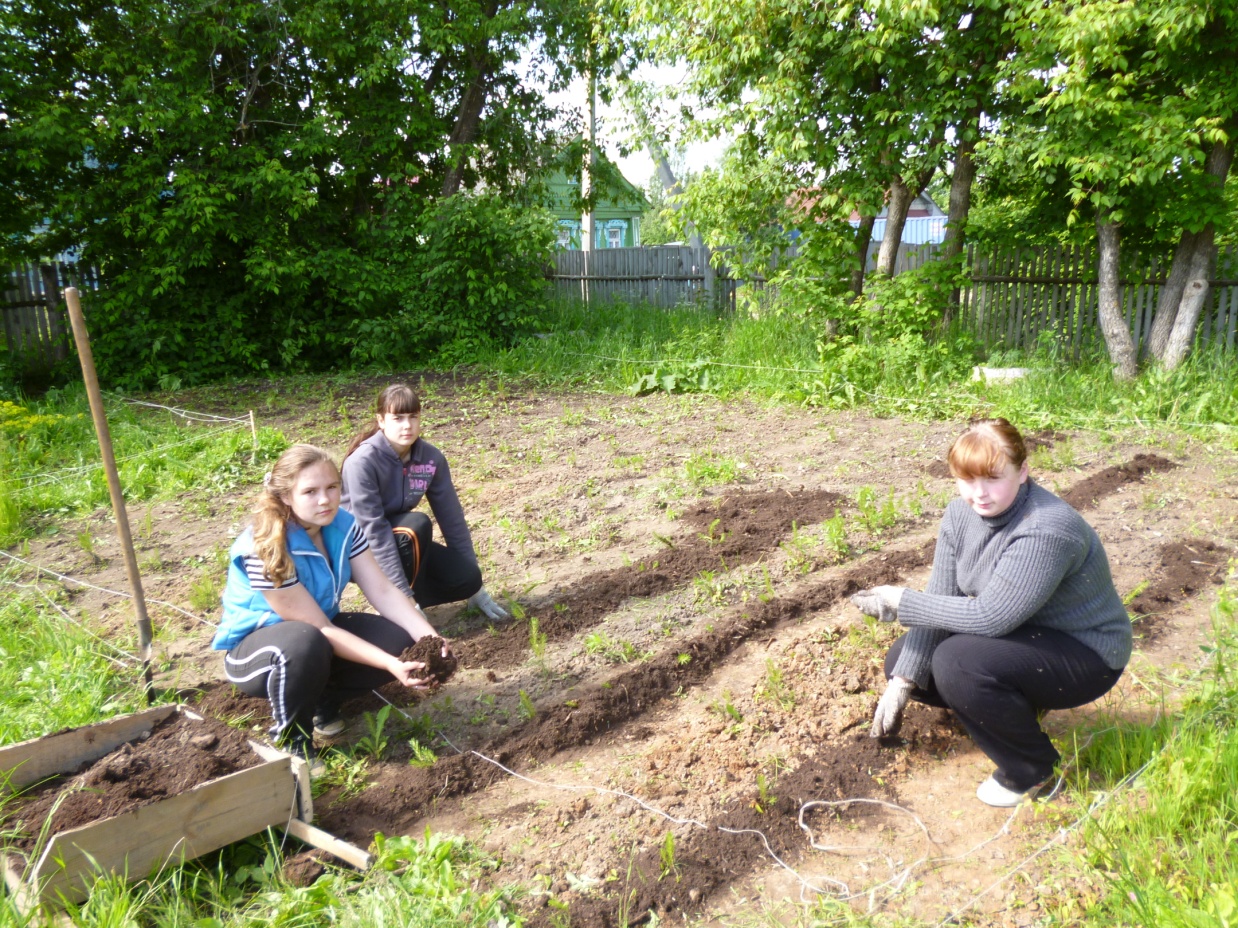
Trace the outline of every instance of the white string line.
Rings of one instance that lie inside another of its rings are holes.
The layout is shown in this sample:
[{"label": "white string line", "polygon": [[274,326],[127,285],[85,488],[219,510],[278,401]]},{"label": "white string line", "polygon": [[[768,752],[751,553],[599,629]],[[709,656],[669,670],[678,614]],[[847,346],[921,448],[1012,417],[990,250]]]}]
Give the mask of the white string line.
[{"label": "white string line", "polygon": [[[956,919],[992,890],[1003,883],[1044,853],[1054,844],[1064,841],[1065,837],[1076,831],[1100,809],[1125,789],[1133,785],[1153,763],[1174,745],[1181,735],[1181,727],[1175,729],[1163,745],[1139,768],[1120,780],[1111,790],[1102,792],[1083,814],[1070,825],[1059,829],[1056,835],[1010,870],[978,893],[934,927],[938,928],[955,923]],[[1235,699],[1235,695],[1229,695],[1211,711],[1216,712],[1229,706]],[[1106,729],[1093,733],[1076,754],[1088,745],[1095,736],[1111,729]],[[1203,672],[1202,665],[1196,668],[1196,674]]]},{"label": "white string line", "polygon": [[[822,375],[833,372],[825,368],[806,369],[787,367],[741,364],[701,359],[677,359],[647,360],[606,356],[583,352],[563,351],[565,355],[590,358],[644,367],[668,364],[699,365],[759,371],[800,373]],[[906,403],[910,398],[894,397],[865,390],[845,378],[839,377],[839,382],[868,397],[893,403]],[[1172,424],[1186,427],[1231,429],[1235,426],[1231,423],[1215,422],[1185,421],[1179,420]],[[1121,419],[1109,419],[1110,423],[1133,424],[1146,431],[1155,431],[1158,426],[1146,424],[1141,417]],[[1112,429],[1100,429],[1079,425],[1066,425],[1074,430],[1107,433]],[[984,402],[983,397],[967,394],[975,402]],[[1160,427],[1171,425],[1167,419]]]},{"label": "white string line", "polygon": [[129,398],[119,394],[109,393],[104,394],[127,404],[165,410],[179,417],[189,421],[206,422],[231,422],[249,424],[249,417],[229,417],[219,416],[203,412],[188,410]]},{"label": "white string line", "polygon": [[[21,558],[6,551],[0,550],[0,555],[44,573],[51,575],[57,579],[101,592],[130,599],[134,598],[132,593],[105,588],[55,571]],[[216,624],[183,608],[168,602],[148,597],[145,601],[166,607],[211,628],[216,628]]]},{"label": "white string line", "polygon": [[[897,892],[919,865],[933,860],[926,855],[889,878],[855,894],[846,883],[827,876],[816,877],[838,889],[832,891],[813,884],[788,864],[772,849],[765,834],[757,829],[734,829],[723,826],[711,826],[696,819],[676,817],[627,792],[593,785],[554,784],[527,777],[507,767],[500,762],[474,750],[464,751],[452,742],[439,728],[435,733],[458,754],[468,753],[499,768],[509,775],[532,785],[573,792],[590,792],[629,800],[643,809],[676,825],[688,825],[707,831],[715,830],[730,834],[754,834],[760,838],[769,857],[799,883],[801,895],[805,889],[817,894],[831,896],[843,902],[873,895],[885,886],[893,886],[892,892]],[[880,800],[862,799],[849,799],[836,802],[819,801],[804,803],[799,810],[798,823],[815,849],[836,853],[841,849],[819,845],[803,818],[806,810],[816,805],[833,806],[855,803],[871,803],[886,806],[910,816],[924,833],[927,840],[933,844],[931,836],[921,820],[906,808]],[[999,831],[964,855],[970,855],[1005,833],[1018,810],[1017,808]],[[417,723],[413,718],[375,689],[376,696],[411,722]],[[886,856],[887,865],[894,871],[896,865]],[[946,861],[956,858],[940,858]]]},{"label": "white string line", "polygon": [[1,581],[6,585],[21,589],[32,590],[39,594],[48,604],[68,622],[104,646],[134,661],[133,665],[105,654],[100,655],[105,659],[126,670],[130,669],[138,664],[142,663],[140,658],[128,652],[103,638],[72,617],[61,605],[57,603],[41,588],[35,584],[23,584],[10,581]]},{"label": "white string line", "polygon": [[[118,464],[134,460],[174,448],[204,440],[209,440],[219,435],[244,429],[248,427],[247,425],[232,425],[208,431],[204,431],[194,436],[176,442],[153,448],[115,459]],[[67,478],[103,467],[103,461],[93,463],[46,473],[30,475],[19,479],[29,481],[17,489],[26,490],[53,483],[62,483]]]}]

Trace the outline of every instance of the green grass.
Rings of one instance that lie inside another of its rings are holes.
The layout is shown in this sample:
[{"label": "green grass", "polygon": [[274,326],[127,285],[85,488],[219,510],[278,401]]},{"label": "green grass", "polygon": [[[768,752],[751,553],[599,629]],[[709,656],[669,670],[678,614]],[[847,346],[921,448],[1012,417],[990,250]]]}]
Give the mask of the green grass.
[{"label": "green grass", "polygon": [[[0,572],[0,709],[0,743],[6,744],[33,738],[59,729],[92,723],[106,717],[146,707],[139,662],[119,653],[118,649],[136,651],[135,641],[112,640],[113,648],[71,622],[52,605],[32,591],[16,586],[13,571]],[[118,665],[115,661],[129,663],[129,670]]]},{"label": "green grass", "polygon": [[1081,765],[1110,789],[1133,777],[1133,785],[1104,807],[1085,830],[1085,863],[1095,869],[1105,891],[1087,914],[1089,925],[1155,925],[1166,928],[1238,924],[1238,854],[1233,853],[1238,834],[1238,627],[1238,588],[1232,576],[1214,608],[1215,645],[1210,648],[1214,665],[1182,708],[1152,725],[1119,725],[1097,736],[1083,754]]},{"label": "green grass", "polygon": [[[1026,429],[1052,428],[1117,429],[1161,428],[1217,432],[1234,446],[1236,439],[1229,427],[1238,426],[1238,381],[1235,355],[1212,350],[1195,354],[1175,373],[1148,369],[1133,383],[1119,384],[1112,378],[1108,362],[1096,356],[1074,365],[1050,350],[984,353],[967,334],[957,331],[927,342],[914,336],[878,343],[820,341],[811,323],[788,313],[773,313],[758,320],[742,314],[720,314],[687,307],[669,310],[644,305],[580,305],[563,302],[550,312],[542,335],[477,357],[477,366],[500,376],[530,377],[551,383],[626,392],[651,373],[676,374],[676,390],[697,390],[725,397],[739,393],[826,408],[864,408],[878,415],[928,419],[965,419],[976,414],[1003,415]],[[1032,378],[1005,383],[976,383],[969,380],[973,364],[1033,367]],[[702,371],[708,371],[707,385],[693,387]]]},{"label": "green grass", "polygon": [[[110,498],[99,445],[82,388],[51,391],[43,400],[0,401],[0,471],[6,478],[0,485],[0,544],[9,544],[34,530],[38,520],[70,516],[108,504]],[[256,485],[262,471],[289,444],[280,431],[259,429],[256,455],[249,427],[235,423],[187,424],[165,412],[136,407],[112,398],[105,403],[114,453],[127,500],[166,498],[185,491],[219,494],[241,486]]]}]

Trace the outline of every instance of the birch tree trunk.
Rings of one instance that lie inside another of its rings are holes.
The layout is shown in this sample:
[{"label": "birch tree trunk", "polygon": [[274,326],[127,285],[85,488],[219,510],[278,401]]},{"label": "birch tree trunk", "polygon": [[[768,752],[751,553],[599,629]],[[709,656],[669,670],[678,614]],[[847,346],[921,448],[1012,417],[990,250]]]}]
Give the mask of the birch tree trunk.
[{"label": "birch tree trunk", "polygon": [[1145,353],[1159,360],[1163,358],[1176,317],[1190,271],[1190,267],[1199,234],[1184,230],[1174,254],[1168,278],[1159,295],[1153,325],[1145,343]]},{"label": "birch tree trunk", "polygon": [[[1210,274],[1216,260],[1215,227],[1211,222],[1196,234],[1184,231],[1174,257],[1169,277],[1158,302],[1156,317],[1148,341],[1148,350],[1168,371],[1178,367],[1191,350],[1200,315],[1208,295]],[[1205,160],[1205,173],[1221,197],[1233,161],[1234,145],[1232,138],[1229,144],[1215,143]]]},{"label": "birch tree trunk", "polygon": [[472,78],[462,94],[451,136],[448,141],[450,164],[442,186],[441,195],[447,197],[454,195],[460,188],[468,158],[468,147],[476,138],[487,95],[486,88],[488,75],[482,62],[475,59]]},{"label": "birch tree trunk", "polygon": [[1210,275],[1216,255],[1216,250],[1213,227],[1210,223],[1197,237],[1182,297],[1163,355],[1160,359],[1161,365],[1168,370],[1175,370],[1189,353],[1193,344],[1200,314],[1208,296]]},{"label": "birch tree trunk", "polygon": [[1118,225],[1111,221],[1111,210],[1105,209],[1098,212],[1097,223],[1099,246],[1098,292],[1099,298],[1099,319],[1109,356],[1114,366],[1113,371],[1116,380],[1132,380],[1137,374],[1137,358],[1133,339],[1122,312],[1120,296],[1119,266],[1120,246],[1120,230]]},{"label": "birch tree trunk", "polygon": [[954,169],[951,181],[945,237],[943,241],[942,259],[948,261],[957,257],[961,252],[965,243],[966,223],[970,208],[971,192],[976,172],[976,168],[973,156],[976,143],[974,139],[969,137],[960,141],[956,148]]}]

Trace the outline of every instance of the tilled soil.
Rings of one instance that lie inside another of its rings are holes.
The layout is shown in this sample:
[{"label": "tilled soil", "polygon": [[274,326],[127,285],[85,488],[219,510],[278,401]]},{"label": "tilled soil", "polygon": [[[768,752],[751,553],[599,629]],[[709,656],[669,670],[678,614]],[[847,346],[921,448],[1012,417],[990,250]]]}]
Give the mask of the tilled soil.
[{"label": "tilled soil", "polygon": [[10,831],[14,845],[24,851],[32,850],[43,832],[48,836],[90,823],[110,818],[179,794],[208,781],[257,765],[261,760],[248,743],[247,735],[211,718],[196,720],[175,714],[155,725],[147,737],[128,743],[73,774],[54,779],[19,796],[5,806],[5,830]]},{"label": "tilled soil", "polygon": [[[393,701],[388,754],[368,765],[369,786],[358,795],[328,783],[316,806],[321,826],[363,845],[377,832],[419,834],[427,827],[464,832],[503,858],[494,880],[533,886],[528,913],[538,924],[607,925],[659,917],[708,919],[814,896],[815,888],[934,922],[964,905],[976,924],[1021,925],[1053,900],[1038,890],[1038,870],[1000,892],[970,898],[1053,826],[1025,816],[1002,830],[1007,814],[977,806],[972,793],[991,768],[946,712],[912,705],[899,737],[876,742],[866,737],[886,649],[900,630],[860,619],[845,597],[881,582],[922,586],[931,565],[936,524],[954,489],[942,459],[958,427],[779,409],[711,398],[546,396],[531,388],[428,382],[427,436],[450,455],[490,591],[520,607],[524,618],[493,628],[449,606],[430,611],[460,658],[455,674],[435,693],[382,690]],[[1238,541],[1235,454],[1180,442],[1170,451],[1059,432],[1029,436],[1034,477],[1085,512],[1106,545],[1120,592],[1138,619],[1136,660],[1112,701],[1045,721],[1066,751],[1092,712],[1121,712],[1159,667],[1180,667],[1207,635],[1209,600]],[[184,684],[206,682],[200,711],[266,728],[266,701],[242,698],[218,682],[217,655],[204,655],[208,632],[189,625],[175,648]],[[694,454],[738,460],[740,479],[730,484],[693,483],[683,462]],[[423,740],[426,725],[440,732],[433,767],[410,767],[405,731]],[[284,424],[292,438],[313,440],[330,417],[317,414]],[[240,528],[241,497],[214,526],[222,542]],[[352,729],[336,742],[342,752],[362,729],[356,714],[381,702],[351,704]],[[798,821],[804,802],[841,802],[803,812],[815,846]],[[846,528],[825,526],[838,511]],[[815,847],[859,847],[843,853]]]}]

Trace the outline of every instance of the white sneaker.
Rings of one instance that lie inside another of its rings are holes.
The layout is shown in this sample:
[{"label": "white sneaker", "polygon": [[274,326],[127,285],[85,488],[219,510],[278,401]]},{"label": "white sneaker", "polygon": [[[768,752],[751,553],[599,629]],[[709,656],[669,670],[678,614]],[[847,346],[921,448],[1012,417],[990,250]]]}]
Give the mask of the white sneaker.
[{"label": "white sneaker", "polygon": [[989,806],[1000,808],[1012,808],[1024,801],[1030,801],[1036,798],[1045,783],[1041,782],[1022,792],[1016,792],[1005,787],[996,780],[993,776],[989,776],[978,788],[976,794],[978,799]]}]

